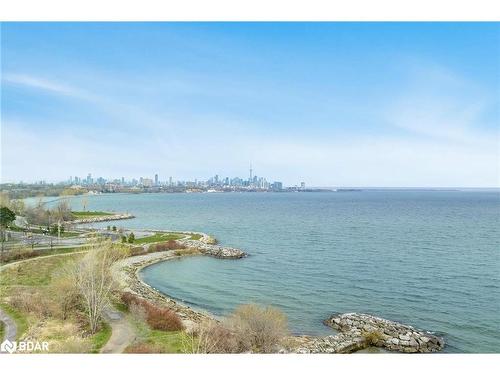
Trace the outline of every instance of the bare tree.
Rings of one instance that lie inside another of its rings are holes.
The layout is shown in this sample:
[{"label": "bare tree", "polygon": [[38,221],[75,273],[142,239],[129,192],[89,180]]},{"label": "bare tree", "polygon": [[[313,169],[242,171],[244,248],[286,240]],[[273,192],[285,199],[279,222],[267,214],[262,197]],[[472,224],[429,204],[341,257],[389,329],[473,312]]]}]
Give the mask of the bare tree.
[{"label": "bare tree", "polygon": [[94,333],[98,330],[99,324],[105,309],[109,303],[109,299],[113,286],[113,280],[110,270],[110,266],[121,257],[123,253],[114,247],[110,240],[94,239],[89,246],[89,251],[80,261],[76,262],[73,268],[73,279],[81,298],[86,311],[91,332]]}]

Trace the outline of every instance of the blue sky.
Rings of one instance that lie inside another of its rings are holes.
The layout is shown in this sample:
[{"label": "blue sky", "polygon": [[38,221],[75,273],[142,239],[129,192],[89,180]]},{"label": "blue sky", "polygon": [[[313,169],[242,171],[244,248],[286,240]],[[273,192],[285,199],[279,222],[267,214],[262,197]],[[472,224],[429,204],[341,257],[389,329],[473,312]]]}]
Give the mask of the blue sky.
[{"label": "blue sky", "polygon": [[35,23],[3,23],[1,31],[2,115],[2,181],[64,180],[72,176],[134,177],[160,175],[160,179],[204,179],[216,173],[224,177],[245,176],[251,162],[257,175],[292,185],[304,181],[311,186],[438,186],[499,187],[499,154],[500,24],[456,23]]}]

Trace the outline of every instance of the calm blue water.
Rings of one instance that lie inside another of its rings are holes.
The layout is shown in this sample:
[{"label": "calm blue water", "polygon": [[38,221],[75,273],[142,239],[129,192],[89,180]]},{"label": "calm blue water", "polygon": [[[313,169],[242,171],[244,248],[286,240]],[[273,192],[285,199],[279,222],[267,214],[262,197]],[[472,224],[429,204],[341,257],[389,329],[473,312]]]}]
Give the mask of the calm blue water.
[{"label": "calm blue water", "polygon": [[[215,235],[222,244],[238,247],[252,255],[244,260],[220,260],[207,257],[195,257],[152,265],[141,272],[145,281],[169,295],[182,300],[194,307],[220,315],[228,313],[238,304],[253,302],[275,305],[287,313],[291,329],[296,333],[313,334],[328,334],[332,332],[320,322],[334,312],[366,312],[406,323],[444,335],[450,352],[500,352],[500,192],[408,191],[364,191],[336,193],[261,193],[105,195],[88,198],[90,209],[133,212],[137,218],[116,224],[134,228],[149,228],[203,231]],[[73,203],[78,209],[80,198],[75,198]]]}]

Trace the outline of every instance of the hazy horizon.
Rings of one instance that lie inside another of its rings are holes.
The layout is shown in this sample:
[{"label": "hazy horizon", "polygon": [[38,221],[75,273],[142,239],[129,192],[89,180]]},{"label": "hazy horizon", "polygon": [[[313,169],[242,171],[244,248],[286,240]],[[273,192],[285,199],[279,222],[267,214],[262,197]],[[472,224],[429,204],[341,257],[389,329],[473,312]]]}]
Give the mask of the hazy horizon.
[{"label": "hazy horizon", "polygon": [[176,180],[206,179],[214,175],[247,178],[250,162],[256,175],[291,186],[304,182],[311,187],[458,188],[500,188],[499,111],[499,24],[490,23],[93,23],[1,23],[2,147],[1,182],[36,181],[58,182],[71,176],[115,178],[153,177],[157,172],[163,182],[171,176]]}]

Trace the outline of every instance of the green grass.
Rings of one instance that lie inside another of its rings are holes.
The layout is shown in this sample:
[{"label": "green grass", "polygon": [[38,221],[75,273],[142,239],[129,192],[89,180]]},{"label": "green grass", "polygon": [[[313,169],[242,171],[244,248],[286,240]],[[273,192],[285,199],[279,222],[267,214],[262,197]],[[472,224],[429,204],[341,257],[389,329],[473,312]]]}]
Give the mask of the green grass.
[{"label": "green grass", "polygon": [[115,215],[112,213],[100,211],[72,211],[73,216],[74,214],[75,219],[85,219],[97,217]]},{"label": "green grass", "polygon": [[4,341],[3,340],[5,333],[5,325],[2,320],[1,322],[0,320],[0,341]]},{"label": "green grass", "polygon": [[17,259],[9,260],[5,262],[0,261],[0,265],[2,265],[10,263],[17,261],[28,259],[33,259],[38,258],[43,256],[54,255],[71,253],[77,251],[82,251],[85,249],[82,247],[71,247],[53,248],[52,250],[48,249],[44,250],[37,250],[37,246],[33,249],[36,251],[37,255],[33,257],[22,259]]},{"label": "green grass", "polygon": [[[28,322],[25,316],[22,314],[17,310],[13,308],[9,305],[4,303],[0,303],[0,307],[15,321],[17,328],[17,332],[16,339],[18,339],[22,337],[27,330],[28,326]],[[2,336],[3,338],[3,333]]]},{"label": "green grass", "polygon": [[202,235],[198,234],[192,234],[190,238],[192,240],[200,240],[202,237]]},{"label": "green grass", "polygon": [[92,348],[91,353],[99,353],[101,349],[108,341],[111,336],[112,332],[111,326],[107,323],[103,323],[101,330],[96,333],[92,336]]},{"label": "green grass", "polygon": [[137,238],[134,240],[134,244],[146,244],[171,240],[177,240],[185,236],[183,234],[175,233],[163,233],[159,232],[149,236],[141,238]]},{"label": "green grass", "polygon": [[28,261],[2,270],[0,280],[0,286],[11,286],[15,285],[30,286],[35,286],[48,285],[52,279],[54,271],[81,254],[65,257],[58,257],[36,258],[32,261]]},{"label": "green grass", "polygon": [[127,313],[129,310],[128,306],[125,304],[121,302],[114,302],[113,305],[117,310],[123,313]]},{"label": "green grass", "polygon": [[139,320],[131,315],[129,315],[130,320],[134,327],[138,338],[139,344],[143,343],[147,346],[151,348],[152,352],[157,353],[157,352],[164,353],[185,353],[183,342],[188,342],[186,334],[184,331],[165,332],[165,331],[151,329],[146,322]]},{"label": "green grass", "polygon": [[186,334],[182,331],[171,332],[167,332],[158,330],[151,330],[148,337],[146,341],[151,344],[155,345],[161,348],[166,353],[183,353],[183,340]]}]

